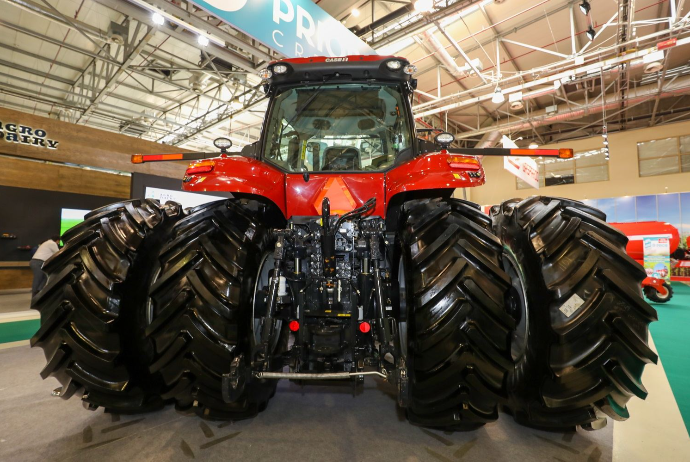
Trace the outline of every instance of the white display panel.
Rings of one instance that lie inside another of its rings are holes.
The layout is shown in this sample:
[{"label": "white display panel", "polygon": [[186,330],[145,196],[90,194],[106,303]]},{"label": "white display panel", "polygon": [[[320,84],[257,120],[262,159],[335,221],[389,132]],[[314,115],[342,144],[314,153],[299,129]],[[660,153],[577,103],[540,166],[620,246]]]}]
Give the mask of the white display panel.
[{"label": "white display panel", "polygon": [[158,200],[162,204],[168,201],[172,201],[180,203],[185,208],[195,207],[207,203],[226,199],[225,197],[206,195],[181,191],[170,190],[150,187],[146,187],[145,192],[145,198]]}]

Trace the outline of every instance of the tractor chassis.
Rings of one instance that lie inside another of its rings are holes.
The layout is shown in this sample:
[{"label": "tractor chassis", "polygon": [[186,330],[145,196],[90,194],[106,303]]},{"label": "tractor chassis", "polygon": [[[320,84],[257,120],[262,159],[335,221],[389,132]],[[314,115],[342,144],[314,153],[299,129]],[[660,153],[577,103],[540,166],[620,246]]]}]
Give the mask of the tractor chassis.
[{"label": "tractor chassis", "polygon": [[[246,384],[254,380],[353,380],[355,386],[362,385],[365,376],[379,376],[398,388],[398,402],[403,408],[408,404],[408,373],[400,344],[402,340],[398,327],[401,313],[395,311],[400,293],[398,285],[391,276],[390,261],[394,254],[395,234],[386,232],[384,220],[378,217],[364,217],[376,206],[373,198],[361,207],[339,217],[331,215],[329,198],[323,198],[320,221],[313,217],[293,218],[286,229],[272,229],[273,251],[265,256],[257,277],[253,310],[253,341],[247,358],[241,353],[233,359],[229,373],[222,377],[223,401],[230,403],[242,396]],[[274,354],[287,329],[295,335],[294,343],[280,354]],[[287,365],[291,371],[282,372]]]}]

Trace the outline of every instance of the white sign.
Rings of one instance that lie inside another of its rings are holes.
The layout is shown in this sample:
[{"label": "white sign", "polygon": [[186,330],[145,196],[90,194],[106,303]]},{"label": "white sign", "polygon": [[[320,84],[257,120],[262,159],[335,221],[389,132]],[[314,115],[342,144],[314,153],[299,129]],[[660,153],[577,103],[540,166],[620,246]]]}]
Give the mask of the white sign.
[{"label": "white sign", "polygon": [[227,199],[224,197],[207,195],[171,190],[150,187],[146,187],[145,192],[145,198],[150,199],[155,199],[163,204],[168,201],[173,201],[181,204],[183,208],[192,208],[207,203]]},{"label": "white sign", "polygon": [[539,170],[535,160],[529,157],[522,157],[506,156],[504,159],[504,169],[508,171],[514,175],[527,183],[532,187],[539,190]]}]

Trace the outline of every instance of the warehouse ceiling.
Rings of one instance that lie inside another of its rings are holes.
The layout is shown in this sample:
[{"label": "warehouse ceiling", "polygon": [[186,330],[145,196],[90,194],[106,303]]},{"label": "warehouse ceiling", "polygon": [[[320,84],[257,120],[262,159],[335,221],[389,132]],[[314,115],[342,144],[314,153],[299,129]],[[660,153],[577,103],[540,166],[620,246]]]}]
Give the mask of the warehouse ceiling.
[{"label": "warehouse ceiling", "polygon": [[[684,44],[690,32],[685,1],[631,0],[591,0],[589,16],[580,11],[581,0],[420,0],[420,6],[406,0],[320,0],[314,2],[344,24],[382,54],[405,56],[417,66],[418,89],[414,103],[419,127],[446,128],[455,133],[462,144],[487,146],[497,143],[503,134],[523,145],[555,142],[600,133],[605,123],[610,131],[675,122],[690,114],[689,47]],[[230,136],[237,148],[258,139],[266,104],[257,72],[271,60],[282,56],[184,0],[0,0],[0,105],[11,108],[192,149],[208,149],[216,136]],[[199,46],[197,30],[205,31],[224,42]],[[160,7],[171,19],[156,25],[152,12]]]}]

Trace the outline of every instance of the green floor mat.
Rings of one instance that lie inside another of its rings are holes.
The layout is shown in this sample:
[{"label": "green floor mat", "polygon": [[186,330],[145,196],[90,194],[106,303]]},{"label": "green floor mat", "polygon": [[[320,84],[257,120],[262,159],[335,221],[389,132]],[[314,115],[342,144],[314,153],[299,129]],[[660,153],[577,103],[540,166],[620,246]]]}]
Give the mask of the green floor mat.
[{"label": "green floor mat", "polygon": [[37,331],[40,325],[40,320],[36,319],[19,321],[0,323],[0,343],[6,343],[30,339]]},{"label": "green floor mat", "polygon": [[688,431],[690,433],[690,286],[680,283],[672,283],[674,294],[669,303],[650,303],[658,312],[659,321],[650,324],[650,330],[675,398]]}]

